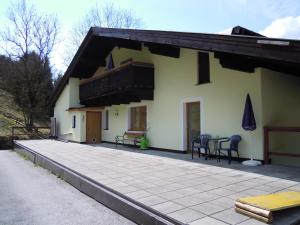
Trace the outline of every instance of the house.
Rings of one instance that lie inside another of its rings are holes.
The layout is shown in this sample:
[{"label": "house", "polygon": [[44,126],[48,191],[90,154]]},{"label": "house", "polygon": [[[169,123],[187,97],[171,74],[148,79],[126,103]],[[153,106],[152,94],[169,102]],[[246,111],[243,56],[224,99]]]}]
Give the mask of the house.
[{"label": "house", "polygon": [[[240,154],[242,158],[249,158],[252,149],[256,159],[263,160],[263,126],[300,126],[300,41],[294,40],[268,38],[240,27],[233,28],[233,35],[226,35],[144,30],[119,29],[92,27],[87,34],[51,99],[56,119],[58,138],[81,143],[114,142],[117,135],[122,135],[125,131],[146,132],[152,148],[185,152],[190,148],[191,139],[200,132],[222,137],[237,134],[241,135]],[[247,93],[250,94],[258,128],[252,132],[244,131],[241,127],[244,106]],[[114,62],[114,68],[106,69],[111,55]],[[273,138],[278,147],[282,146],[278,138]]]}]

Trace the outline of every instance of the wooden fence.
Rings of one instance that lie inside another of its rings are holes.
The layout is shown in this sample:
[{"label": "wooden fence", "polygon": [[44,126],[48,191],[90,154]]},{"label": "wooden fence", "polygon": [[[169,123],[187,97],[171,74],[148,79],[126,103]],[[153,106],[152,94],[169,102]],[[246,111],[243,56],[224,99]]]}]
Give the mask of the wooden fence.
[{"label": "wooden fence", "polygon": [[265,126],[264,129],[264,160],[265,164],[269,164],[270,162],[270,155],[281,156],[296,157],[300,157],[300,153],[296,153],[280,152],[270,152],[269,145],[269,136],[270,132],[300,132],[300,127],[281,127]]}]

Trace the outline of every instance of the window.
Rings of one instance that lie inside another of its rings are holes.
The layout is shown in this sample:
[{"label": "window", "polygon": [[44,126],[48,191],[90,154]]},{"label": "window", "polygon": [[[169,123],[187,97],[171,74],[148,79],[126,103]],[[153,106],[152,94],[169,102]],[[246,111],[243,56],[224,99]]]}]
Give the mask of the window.
[{"label": "window", "polygon": [[103,128],[104,130],[108,130],[109,128],[109,111],[107,110],[105,110],[104,117],[104,121],[103,119],[104,123],[103,126],[104,124]]},{"label": "window", "polygon": [[140,107],[134,107],[130,108],[130,130],[137,131],[146,131],[147,117],[147,113],[146,106],[142,106]]},{"label": "window", "polygon": [[210,83],[210,78],[209,57],[209,53],[202,52],[198,52],[198,79],[197,83],[198,85],[201,84]]},{"label": "window", "polygon": [[72,118],[72,128],[75,128],[76,126],[76,115],[73,115]]}]

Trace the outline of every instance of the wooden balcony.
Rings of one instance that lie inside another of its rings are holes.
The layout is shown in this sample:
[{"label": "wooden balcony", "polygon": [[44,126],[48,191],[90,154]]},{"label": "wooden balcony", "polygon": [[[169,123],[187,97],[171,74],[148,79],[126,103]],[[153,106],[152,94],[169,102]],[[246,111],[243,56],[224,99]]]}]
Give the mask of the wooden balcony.
[{"label": "wooden balcony", "polygon": [[81,81],[80,86],[80,104],[87,106],[108,106],[122,104],[128,104],[131,102],[138,102],[142,100],[153,100],[154,80],[154,68],[153,64],[133,62],[129,62],[118,67],[95,76],[89,79]]}]

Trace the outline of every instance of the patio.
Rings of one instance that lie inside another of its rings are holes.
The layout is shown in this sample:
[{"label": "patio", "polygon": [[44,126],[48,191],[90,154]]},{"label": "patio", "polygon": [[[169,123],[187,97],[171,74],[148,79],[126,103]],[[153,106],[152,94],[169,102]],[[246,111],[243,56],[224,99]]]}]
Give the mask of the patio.
[{"label": "patio", "polygon": [[[234,212],[234,203],[237,198],[247,196],[271,193],[290,190],[300,191],[300,168],[269,165],[254,168],[246,167],[233,161],[231,165],[227,165],[227,160],[221,160],[221,164],[213,160],[207,160],[195,158],[192,162],[190,155],[179,154],[149,150],[143,151],[123,146],[116,147],[111,144],[86,145],[48,140],[31,140],[27,141],[16,141],[16,143],[34,151],[75,171],[132,199],[181,222],[194,225],[203,224],[207,225],[238,224],[244,225],[257,224],[265,224]],[[282,212],[274,215],[274,224],[291,224],[300,219],[300,207],[291,210]]]}]

